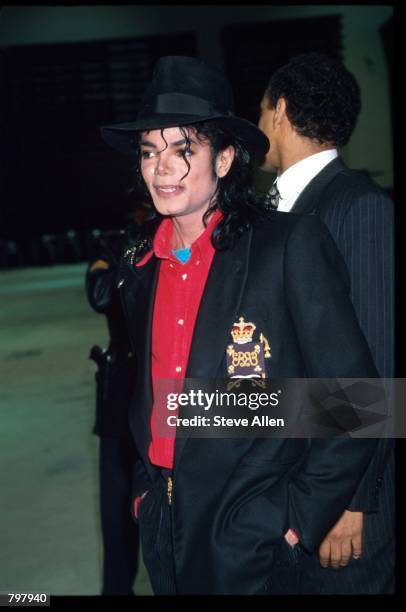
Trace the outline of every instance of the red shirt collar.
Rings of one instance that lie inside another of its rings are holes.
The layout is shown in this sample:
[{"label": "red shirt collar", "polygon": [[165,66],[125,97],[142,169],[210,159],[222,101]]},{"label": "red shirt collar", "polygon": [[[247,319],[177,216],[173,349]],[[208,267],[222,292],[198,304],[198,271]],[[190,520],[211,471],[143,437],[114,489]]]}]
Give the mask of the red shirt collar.
[{"label": "red shirt collar", "polygon": [[[153,254],[160,259],[173,259],[172,250],[173,223],[171,218],[165,218],[161,223],[157,231],[153,241],[153,247],[136,265],[137,268],[144,265],[150,260]],[[212,215],[206,228],[195,242],[191,246],[192,254],[202,258],[206,257],[210,250],[212,233],[215,227],[223,215],[217,208]]]}]

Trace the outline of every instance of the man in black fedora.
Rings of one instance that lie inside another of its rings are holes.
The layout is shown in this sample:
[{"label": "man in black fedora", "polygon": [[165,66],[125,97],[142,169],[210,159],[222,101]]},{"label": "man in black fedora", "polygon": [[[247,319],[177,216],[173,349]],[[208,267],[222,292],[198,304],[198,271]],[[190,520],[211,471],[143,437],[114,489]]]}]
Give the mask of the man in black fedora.
[{"label": "man in black fedora", "polygon": [[[141,458],[134,468],[134,516],[139,522],[144,561],[155,594],[219,594],[306,593],[306,567],[314,562],[314,552],[349,502],[374,452],[376,440],[341,437],[330,439],[255,437],[208,437],[169,435],[169,421],[160,421],[159,402],[162,380],[172,388],[182,388],[184,378],[202,380],[248,378],[260,383],[269,378],[342,377],[377,377],[377,372],[348,296],[348,274],[340,255],[323,223],[311,217],[262,212],[260,198],[254,193],[252,162],[265,156],[270,142],[255,125],[234,115],[231,87],[223,75],[197,58],[166,57],[159,60],[134,122],[101,128],[106,142],[133,157],[146,195],[162,218],[153,240],[130,248],[122,265],[118,284],[138,364],[137,390],[130,415],[130,425]],[[243,355],[234,365],[234,355]]]}]

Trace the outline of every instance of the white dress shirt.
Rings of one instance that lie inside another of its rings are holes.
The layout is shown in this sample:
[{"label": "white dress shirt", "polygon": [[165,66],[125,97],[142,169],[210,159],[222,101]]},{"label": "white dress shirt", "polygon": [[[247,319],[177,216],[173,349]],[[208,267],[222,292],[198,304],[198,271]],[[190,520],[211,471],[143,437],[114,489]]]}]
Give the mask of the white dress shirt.
[{"label": "white dress shirt", "polygon": [[278,206],[278,211],[289,212],[302,191],[315,176],[330,162],[338,156],[338,149],[329,149],[310,156],[302,160],[291,166],[276,179],[276,184],[280,194],[280,198]]}]

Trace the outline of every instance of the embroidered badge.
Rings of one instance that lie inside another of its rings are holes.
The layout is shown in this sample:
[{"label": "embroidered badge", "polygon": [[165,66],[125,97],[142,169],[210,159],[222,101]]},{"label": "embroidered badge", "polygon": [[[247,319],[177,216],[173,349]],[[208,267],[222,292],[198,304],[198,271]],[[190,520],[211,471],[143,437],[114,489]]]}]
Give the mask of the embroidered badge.
[{"label": "embroidered badge", "polygon": [[227,368],[230,378],[266,378],[265,365],[265,358],[270,358],[271,355],[269,343],[265,336],[261,333],[258,341],[253,341],[253,336],[257,326],[252,322],[246,322],[244,317],[240,317],[238,323],[234,323],[231,331],[231,335],[234,342],[227,347]]}]

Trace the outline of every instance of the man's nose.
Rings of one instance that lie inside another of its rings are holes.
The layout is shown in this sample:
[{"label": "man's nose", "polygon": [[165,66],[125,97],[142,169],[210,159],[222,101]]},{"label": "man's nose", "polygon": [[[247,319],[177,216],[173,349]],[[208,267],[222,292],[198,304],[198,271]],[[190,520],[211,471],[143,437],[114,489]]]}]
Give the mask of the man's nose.
[{"label": "man's nose", "polygon": [[168,156],[161,154],[157,156],[157,162],[155,168],[155,174],[159,175],[163,175],[168,174],[171,172],[171,165]]}]

